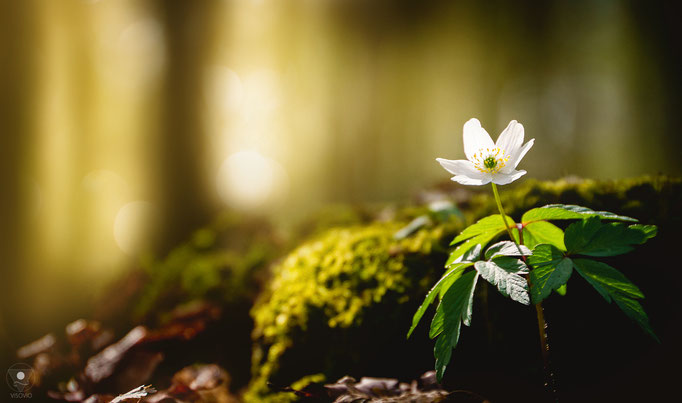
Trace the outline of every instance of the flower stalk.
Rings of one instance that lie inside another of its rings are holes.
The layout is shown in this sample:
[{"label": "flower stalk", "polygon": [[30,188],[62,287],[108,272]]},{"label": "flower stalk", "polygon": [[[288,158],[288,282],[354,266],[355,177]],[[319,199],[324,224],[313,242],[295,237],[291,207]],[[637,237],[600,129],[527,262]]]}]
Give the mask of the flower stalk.
[{"label": "flower stalk", "polygon": [[[547,333],[548,325],[544,318],[544,309],[541,302],[535,305],[536,310],[541,349],[542,354],[545,379],[545,386],[553,396],[555,401],[558,401],[556,387],[555,377],[550,365],[548,337]],[[513,235],[510,228],[507,224],[507,220],[498,190],[495,183],[491,183],[496,203],[503,220],[503,222],[511,241],[516,245],[524,262],[527,260],[520,247],[520,244],[523,244],[523,230],[521,226],[517,227],[518,233],[518,241]],[[530,277],[528,277],[528,286],[530,289]]]},{"label": "flower stalk", "polygon": [[498,209],[502,217],[503,223],[509,237],[511,241],[515,243],[519,251],[521,256],[523,256],[523,253],[520,248],[519,244],[513,236],[510,228],[507,222],[507,217],[504,211],[496,184],[491,182],[494,195]]},{"label": "flower stalk", "polygon": [[558,401],[555,376],[551,368],[551,365],[549,357],[549,347],[547,331],[548,325],[544,318],[544,309],[541,302],[535,305],[536,310],[539,334],[542,354],[545,379],[545,386],[553,396],[555,401]]}]

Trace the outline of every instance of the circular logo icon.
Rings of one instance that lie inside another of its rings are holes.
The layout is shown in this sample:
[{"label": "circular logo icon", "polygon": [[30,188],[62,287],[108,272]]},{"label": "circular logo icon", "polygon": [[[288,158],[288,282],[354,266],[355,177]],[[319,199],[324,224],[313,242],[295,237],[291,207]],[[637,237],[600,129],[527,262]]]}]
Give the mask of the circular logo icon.
[{"label": "circular logo icon", "polygon": [[11,390],[20,393],[25,393],[29,391],[33,385],[35,380],[35,373],[32,367],[23,363],[18,363],[13,365],[7,370],[6,381]]}]

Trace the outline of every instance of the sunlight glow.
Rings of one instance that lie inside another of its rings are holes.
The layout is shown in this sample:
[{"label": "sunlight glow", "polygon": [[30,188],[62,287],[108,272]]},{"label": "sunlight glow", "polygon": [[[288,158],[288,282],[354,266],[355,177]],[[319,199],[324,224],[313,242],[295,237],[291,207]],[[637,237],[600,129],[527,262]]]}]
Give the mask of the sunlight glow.
[{"label": "sunlight glow", "polygon": [[150,83],[162,73],[166,60],[163,26],[156,18],[143,18],[128,25],[121,31],[114,49],[118,57],[115,71],[109,71],[113,74],[112,78],[116,79],[116,84],[138,90],[140,86]]},{"label": "sunlight glow", "polygon": [[206,100],[209,106],[215,108],[224,113],[238,109],[242,101],[244,91],[242,82],[238,74],[228,68],[220,66],[216,66],[209,69],[206,74],[205,88]]},{"label": "sunlight glow", "polygon": [[227,204],[240,209],[249,209],[260,207],[265,203],[274,201],[285,189],[287,181],[285,172],[279,163],[255,151],[241,151],[229,156],[223,163],[219,171],[217,179],[217,190],[222,200]]},{"label": "sunlight glow", "polygon": [[157,221],[157,211],[151,203],[144,201],[134,201],[123,206],[118,212],[114,221],[114,239],[121,250],[128,255],[136,255],[147,250],[150,244],[150,234]]}]

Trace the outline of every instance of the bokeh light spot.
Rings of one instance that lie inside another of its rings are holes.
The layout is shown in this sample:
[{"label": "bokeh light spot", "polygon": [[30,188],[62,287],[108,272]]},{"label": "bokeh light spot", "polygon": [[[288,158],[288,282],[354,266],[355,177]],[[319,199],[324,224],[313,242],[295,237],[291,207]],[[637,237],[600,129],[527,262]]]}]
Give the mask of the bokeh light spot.
[{"label": "bokeh light spot", "polygon": [[136,255],[148,249],[151,244],[151,233],[157,222],[157,212],[152,203],[144,201],[134,201],[123,206],[118,212],[114,221],[114,237],[117,244],[122,251],[129,255]]},{"label": "bokeh light spot", "polygon": [[271,201],[286,186],[286,174],[279,163],[255,151],[240,151],[229,156],[223,163],[219,171],[217,179],[217,189],[222,200],[230,206],[241,209],[249,209],[262,206],[266,202]]},{"label": "bokeh light spot", "polygon": [[240,107],[243,97],[243,84],[238,74],[228,68],[222,67],[214,67],[208,70],[205,86],[205,95],[209,104],[217,108],[223,113],[232,110],[236,110]]}]

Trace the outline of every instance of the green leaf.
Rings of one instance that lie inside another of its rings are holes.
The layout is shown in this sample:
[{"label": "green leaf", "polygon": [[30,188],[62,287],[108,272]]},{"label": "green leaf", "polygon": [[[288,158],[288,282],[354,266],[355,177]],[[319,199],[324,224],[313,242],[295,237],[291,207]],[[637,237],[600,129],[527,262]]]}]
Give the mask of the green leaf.
[{"label": "green leaf", "polygon": [[540,244],[550,244],[561,250],[566,250],[564,243],[564,232],[552,223],[545,221],[534,221],[524,225],[523,230],[523,243],[531,249]]},{"label": "green leaf", "polygon": [[[434,338],[443,331],[443,327],[446,322],[446,315],[449,309],[454,309],[445,301],[449,300],[452,301],[455,296],[461,295],[467,284],[471,281],[471,277],[475,274],[477,278],[477,271],[471,271],[464,275],[460,275],[454,283],[447,289],[443,289],[440,291],[444,291],[441,299],[431,323],[429,334],[429,338]],[[463,319],[468,326],[471,314],[469,312],[466,320]],[[451,305],[454,302],[450,302]],[[458,304],[462,301],[456,303]]]},{"label": "green leaf", "polygon": [[519,275],[519,273],[527,273],[527,267],[521,260],[507,257],[495,260],[487,261],[479,261],[475,263],[474,267],[485,280],[496,286],[503,295],[509,297],[513,300],[528,306],[530,301],[527,282],[525,278]]},{"label": "green leaf", "polygon": [[[465,229],[452,241],[450,245],[454,245],[467,239],[475,237],[483,234],[494,233],[499,233],[506,230],[502,216],[498,214],[485,217]],[[514,226],[515,224],[511,218],[507,216],[506,219],[508,226]]]},{"label": "green leaf", "polygon": [[619,293],[632,298],[644,298],[643,293],[618,270],[604,263],[589,259],[578,258],[573,260],[574,266],[579,273],[583,277],[594,286],[597,285],[605,292],[603,293],[599,290],[607,301],[611,301],[610,297],[615,293]]},{"label": "green leaf", "polygon": [[581,249],[579,253],[584,255],[593,256],[611,256],[623,254],[633,250],[633,245],[645,243],[650,238],[656,235],[656,226],[633,225],[628,226],[618,223],[610,223],[602,225],[590,242]]},{"label": "green leaf", "polygon": [[511,241],[501,241],[489,247],[485,254],[485,259],[489,260],[499,256],[527,256],[532,254],[531,250],[526,246],[522,245],[518,245]]},{"label": "green leaf", "polygon": [[525,262],[515,257],[507,256],[499,256],[492,259],[497,265],[504,267],[508,271],[514,272],[520,274],[527,274],[529,271],[529,269]]},{"label": "green leaf", "polygon": [[[503,229],[496,233],[484,233],[469,239],[457,247],[450,255],[445,264],[446,268],[452,265],[452,264],[467,260],[474,260],[471,255],[470,251],[476,251],[475,247],[483,248],[493,239],[501,234],[505,230]],[[480,253],[480,248],[477,252]]]},{"label": "green leaf", "polygon": [[559,295],[564,296],[566,295],[567,291],[567,284],[565,284],[556,289],[556,291]]},{"label": "green leaf", "polygon": [[478,277],[478,271],[470,271],[459,278],[447,292],[438,306],[436,314],[431,324],[430,337],[433,338],[438,336],[434,349],[434,356],[436,360],[436,372],[438,381],[441,381],[446,367],[450,361],[452,350],[456,346],[459,339],[461,324],[470,325],[471,316],[473,304],[473,294]]},{"label": "green leaf", "polygon": [[619,294],[613,295],[613,298],[616,303],[625,314],[637,323],[640,327],[657,341],[657,342],[661,343],[650,324],[648,317],[640,303],[634,299],[623,296]]},{"label": "green leaf", "polygon": [[597,216],[604,219],[637,222],[638,220],[630,217],[618,215],[610,212],[602,211],[595,211],[585,207],[574,205],[552,204],[538,208],[535,208],[528,211],[521,217],[524,224],[535,221],[544,220],[580,219],[592,216]]},{"label": "green leaf", "polygon": [[599,230],[601,226],[601,222],[599,217],[594,216],[575,222],[568,226],[565,232],[565,242],[568,253],[575,253],[585,247],[589,243]]},{"label": "green leaf", "polygon": [[480,256],[481,252],[483,246],[480,243],[472,242],[470,247],[464,248],[462,249],[466,251],[462,254],[459,254],[463,250],[457,251],[459,256],[456,258],[454,262],[450,263],[447,267],[458,264],[464,262],[474,262],[478,260]]},{"label": "green leaf", "polygon": [[637,224],[628,226],[620,223],[601,223],[599,217],[593,217],[571,224],[566,230],[566,246],[569,252],[573,254],[580,254],[590,256],[612,256],[627,253],[633,249],[632,245],[645,243],[649,239],[656,235],[657,230],[656,226],[648,225],[641,225]]},{"label": "green leaf", "polygon": [[[454,259],[454,262],[445,264],[447,269],[445,275],[449,275],[450,271],[458,269],[461,263],[472,263],[478,260],[481,253],[482,245],[477,243],[471,243],[471,248],[468,248],[464,254]],[[463,271],[459,271],[459,274],[456,274],[445,280],[439,292],[439,296],[441,299],[447,290],[461,275]]]},{"label": "green leaf", "polygon": [[430,304],[434,301],[436,296],[440,294],[442,289],[445,293],[455,281],[461,277],[461,275],[465,269],[474,264],[470,262],[458,264],[445,274],[432,288],[428,293],[425,299],[416,312],[413,317],[412,324],[406,337],[409,338],[418,324]]},{"label": "green leaf", "polygon": [[451,358],[453,348],[458,342],[461,326],[461,322],[457,321],[456,327],[452,332],[441,334],[438,338],[434,348],[435,366],[437,378],[440,383],[442,379],[446,368]]},{"label": "green leaf", "polygon": [[532,302],[535,304],[539,303],[550,295],[552,290],[556,290],[567,283],[572,273],[572,264],[571,259],[567,258],[562,251],[552,245],[546,244],[539,244],[533,251],[533,255],[529,256],[527,260],[532,269],[530,272],[530,278],[531,286],[530,290]]},{"label": "green leaf", "polygon": [[649,225],[633,224],[635,225],[630,225],[629,228],[635,230],[642,232],[646,238],[645,241],[654,237],[657,235],[657,230],[658,230],[656,225]]},{"label": "green leaf", "polygon": [[658,341],[658,339],[649,323],[648,317],[639,303],[635,300],[644,298],[643,293],[619,271],[607,264],[589,259],[573,259],[573,263],[576,270],[585,279],[609,302],[614,301],[625,314],[633,320],[645,331]]},{"label": "green leaf", "polygon": [[[477,245],[484,247],[491,241],[506,230],[502,220],[501,215],[491,215],[480,220],[476,223],[468,227],[451,242],[451,245],[466,240],[451,253],[445,264],[446,267],[464,260],[468,252]],[[513,220],[507,216],[507,223],[511,226],[515,225]]]},{"label": "green leaf", "polygon": [[[459,269],[459,264],[452,266],[448,270],[445,275],[449,275],[454,268],[456,272],[443,281],[441,288],[438,291],[438,295],[439,299],[442,299],[444,295],[451,286],[460,278],[464,271]],[[473,265],[473,262],[465,262],[467,265],[467,267]]]},{"label": "green leaf", "polygon": [[429,338],[433,339],[442,333],[444,329],[445,321],[445,313],[441,306],[443,303],[441,298],[441,300],[432,319],[430,326],[429,333]]}]

